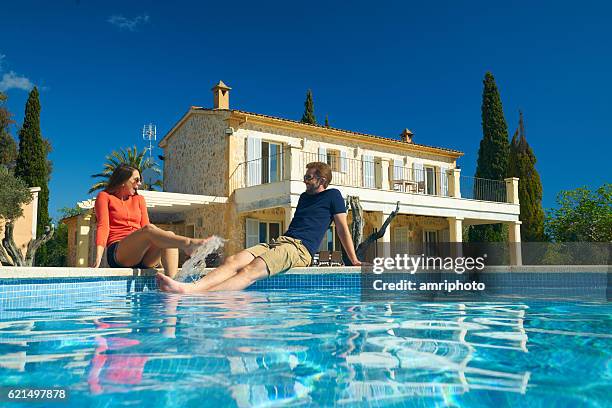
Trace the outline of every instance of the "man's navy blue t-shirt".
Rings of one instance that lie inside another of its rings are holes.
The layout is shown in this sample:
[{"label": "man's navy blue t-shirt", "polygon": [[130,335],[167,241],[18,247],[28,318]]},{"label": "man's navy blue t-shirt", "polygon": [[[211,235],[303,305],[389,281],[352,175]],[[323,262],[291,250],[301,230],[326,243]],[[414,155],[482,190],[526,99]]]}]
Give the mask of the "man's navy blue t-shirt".
[{"label": "man's navy blue t-shirt", "polygon": [[319,193],[313,194],[301,193],[294,217],[290,224],[288,229],[284,235],[290,237],[301,240],[305,247],[313,254],[317,252],[323,237],[330,225],[334,215],[340,213],[346,213],[345,203],[339,190],[335,189],[327,189]]}]

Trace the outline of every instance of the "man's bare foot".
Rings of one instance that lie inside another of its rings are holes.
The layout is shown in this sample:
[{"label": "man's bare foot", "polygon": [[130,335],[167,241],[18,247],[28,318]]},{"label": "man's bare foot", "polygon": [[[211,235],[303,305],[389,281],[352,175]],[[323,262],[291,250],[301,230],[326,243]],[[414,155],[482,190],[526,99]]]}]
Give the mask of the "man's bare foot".
[{"label": "man's bare foot", "polygon": [[173,280],[173,279],[161,273],[156,273],[156,280],[159,290],[170,293],[178,293],[182,294],[189,293],[189,289],[191,285]]},{"label": "man's bare foot", "polygon": [[207,237],[209,238],[201,239],[190,239],[190,243],[185,247],[184,251],[186,255],[190,256],[202,245],[211,239],[213,237]]}]

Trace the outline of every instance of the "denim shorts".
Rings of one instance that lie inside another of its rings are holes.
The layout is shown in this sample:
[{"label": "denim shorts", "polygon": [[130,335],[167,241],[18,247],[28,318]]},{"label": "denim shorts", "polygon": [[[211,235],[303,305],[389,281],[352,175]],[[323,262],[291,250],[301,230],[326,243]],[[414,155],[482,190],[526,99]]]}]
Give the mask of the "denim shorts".
[{"label": "denim shorts", "polygon": [[107,249],[107,261],[108,265],[112,268],[131,268],[148,269],[149,267],[142,264],[142,261],[136,265],[132,266],[125,266],[120,264],[116,259],[116,250],[118,245],[120,241],[116,241],[111,244]]}]

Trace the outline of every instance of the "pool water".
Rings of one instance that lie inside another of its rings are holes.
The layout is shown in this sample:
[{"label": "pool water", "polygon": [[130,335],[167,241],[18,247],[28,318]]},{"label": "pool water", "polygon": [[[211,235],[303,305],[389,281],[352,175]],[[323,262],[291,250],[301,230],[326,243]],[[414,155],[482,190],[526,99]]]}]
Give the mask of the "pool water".
[{"label": "pool water", "polygon": [[[357,291],[308,289],[219,293],[197,297],[166,295],[155,291],[81,298],[69,304],[7,305],[0,316],[0,386],[22,386],[28,385],[66,387],[71,395],[66,403],[45,406],[105,407],[110,406],[185,407],[386,406],[496,406],[532,406],[603,407],[612,404],[612,307],[606,303],[517,299],[474,303],[362,302]],[[61,296],[61,291],[49,296]]]}]

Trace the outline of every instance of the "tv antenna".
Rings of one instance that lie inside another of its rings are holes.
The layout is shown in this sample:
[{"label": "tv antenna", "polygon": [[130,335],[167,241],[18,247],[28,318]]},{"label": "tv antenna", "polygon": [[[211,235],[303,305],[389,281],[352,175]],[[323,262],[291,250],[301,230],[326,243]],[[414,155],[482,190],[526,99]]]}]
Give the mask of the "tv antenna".
[{"label": "tv antenna", "polygon": [[142,131],[143,140],[148,141],[149,144],[148,147],[145,147],[145,151],[148,150],[149,154],[149,158],[152,159],[153,142],[157,141],[156,140],[156,127],[154,124],[150,123],[149,124],[145,124],[143,127],[143,133]]}]

